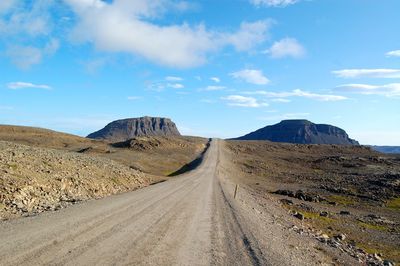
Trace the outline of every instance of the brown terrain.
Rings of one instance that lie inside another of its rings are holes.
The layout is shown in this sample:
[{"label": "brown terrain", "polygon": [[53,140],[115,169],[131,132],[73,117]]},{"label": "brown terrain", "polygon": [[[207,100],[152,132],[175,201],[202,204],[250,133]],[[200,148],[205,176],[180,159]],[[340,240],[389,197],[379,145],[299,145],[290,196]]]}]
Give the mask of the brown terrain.
[{"label": "brown terrain", "polygon": [[171,175],[198,157],[204,150],[208,140],[203,138],[191,137],[138,137],[123,143],[111,143],[106,141],[89,139],[45,129],[14,126],[0,126],[0,219],[30,215],[48,210],[59,209],[73,203],[89,199],[102,197],[135,189],[165,180]]},{"label": "brown terrain", "polygon": [[[279,144],[266,141],[229,141],[213,140],[210,146],[207,139],[191,137],[173,136],[136,137],[125,141],[114,142],[88,139],[43,129],[11,126],[0,126],[0,218],[6,221],[0,221],[0,256],[4,265],[60,264],[177,265],[390,265],[400,261],[400,212],[400,156],[385,155],[360,146]],[[234,198],[235,186],[239,190]]]},{"label": "brown terrain", "polygon": [[276,201],[298,220],[297,227],[302,228],[300,232],[315,235],[321,242],[325,242],[329,246],[341,249],[357,258],[365,252],[399,263],[400,255],[400,156],[381,154],[363,146],[307,145],[275,143],[264,141],[228,141],[227,145],[232,163],[239,169],[238,174],[231,174],[234,180],[256,195],[260,199],[265,199],[261,206],[266,204],[270,201]]}]

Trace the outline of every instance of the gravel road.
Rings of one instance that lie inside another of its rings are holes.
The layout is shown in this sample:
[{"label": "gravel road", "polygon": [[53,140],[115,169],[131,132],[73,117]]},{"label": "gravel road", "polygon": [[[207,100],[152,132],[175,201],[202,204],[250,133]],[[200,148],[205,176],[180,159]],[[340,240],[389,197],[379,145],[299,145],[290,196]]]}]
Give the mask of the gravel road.
[{"label": "gravel road", "polygon": [[38,216],[0,222],[0,265],[223,265],[319,265],[326,259],[321,255],[300,246],[291,250],[286,238],[280,237],[280,228],[272,221],[268,228],[261,221],[268,223],[269,219],[260,220],[256,213],[243,210],[244,206],[233,199],[231,186],[225,185],[224,178],[220,178],[219,164],[223,155],[221,151],[222,141],[213,139],[201,165],[197,169],[164,182],[135,191],[90,201],[54,212],[43,213]]}]

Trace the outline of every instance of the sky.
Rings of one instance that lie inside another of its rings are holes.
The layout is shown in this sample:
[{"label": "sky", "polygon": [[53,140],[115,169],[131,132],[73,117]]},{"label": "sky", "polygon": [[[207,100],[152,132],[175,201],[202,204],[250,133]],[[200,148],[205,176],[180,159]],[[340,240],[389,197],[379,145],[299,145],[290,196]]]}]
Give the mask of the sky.
[{"label": "sky", "polygon": [[315,123],[331,124],[345,129],[350,136],[363,144],[378,145],[400,145],[400,0],[195,0],[191,1],[167,0],[0,0],[0,124],[9,124],[42,127],[84,136],[103,127],[112,120],[149,115],[172,118],[182,134],[225,138],[236,137],[285,119],[307,119]]}]

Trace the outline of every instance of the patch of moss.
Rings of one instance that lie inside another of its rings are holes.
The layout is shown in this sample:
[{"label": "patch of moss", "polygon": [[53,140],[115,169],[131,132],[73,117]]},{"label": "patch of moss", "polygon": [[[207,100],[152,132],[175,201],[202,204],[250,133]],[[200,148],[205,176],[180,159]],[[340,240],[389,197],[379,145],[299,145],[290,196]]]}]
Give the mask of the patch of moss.
[{"label": "patch of moss", "polygon": [[386,226],[382,225],[373,224],[359,221],[358,224],[362,227],[368,229],[383,231],[388,231],[390,228]]},{"label": "patch of moss", "polygon": [[367,245],[363,243],[357,243],[357,247],[361,248],[361,249],[370,254],[379,253],[381,253],[381,251],[377,249],[375,248],[377,247],[372,247],[369,245]]},{"label": "patch of moss", "polygon": [[389,200],[386,204],[387,207],[391,209],[398,210],[400,210],[400,198],[396,198]]},{"label": "patch of moss", "polygon": [[353,197],[338,195],[332,195],[328,197],[329,202],[330,201],[333,201],[339,204],[344,205],[351,205],[356,204],[356,202]]}]

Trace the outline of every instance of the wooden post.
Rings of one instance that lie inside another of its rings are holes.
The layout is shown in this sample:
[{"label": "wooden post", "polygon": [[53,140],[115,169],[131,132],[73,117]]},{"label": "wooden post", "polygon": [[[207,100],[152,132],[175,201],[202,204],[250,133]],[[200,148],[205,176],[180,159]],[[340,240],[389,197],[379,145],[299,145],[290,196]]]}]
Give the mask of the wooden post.
[{"label": "wooden post", "polygon": [[239,185],[237,185],[235,186],[234,195],[234,199],[236,199],[237,194],[239,187]]}]

